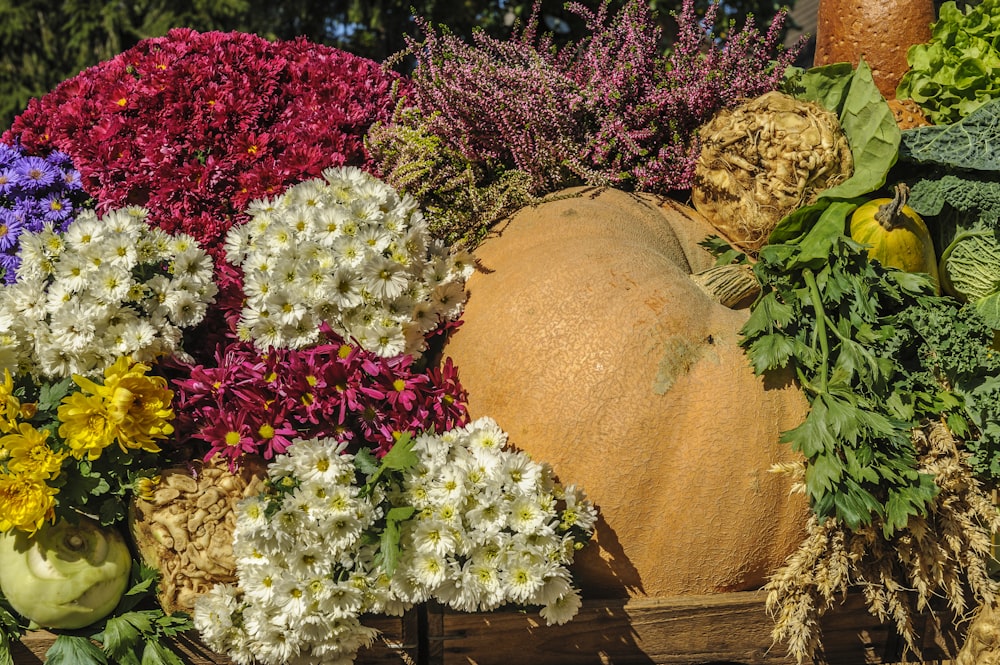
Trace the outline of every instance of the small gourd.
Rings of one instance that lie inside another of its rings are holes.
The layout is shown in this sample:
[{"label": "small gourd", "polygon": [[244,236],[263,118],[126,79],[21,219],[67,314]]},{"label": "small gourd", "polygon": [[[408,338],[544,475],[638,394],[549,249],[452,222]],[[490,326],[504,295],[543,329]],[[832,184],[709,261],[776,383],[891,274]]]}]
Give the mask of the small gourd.
[{"label": "small gourd", "polygon": [[894,197],[876,199],[859,206],[850,217],[850,237],[856,241],[869,246],[868,254],[870,259],[877,260],[884,266],[896,268],[904,271],[928,273],[932,277],[936,292],[941,293],[937,263],[933,242],[927,227],[919,215],[906,204],[909,192],[906,186],[900,182],[895,188]]}]

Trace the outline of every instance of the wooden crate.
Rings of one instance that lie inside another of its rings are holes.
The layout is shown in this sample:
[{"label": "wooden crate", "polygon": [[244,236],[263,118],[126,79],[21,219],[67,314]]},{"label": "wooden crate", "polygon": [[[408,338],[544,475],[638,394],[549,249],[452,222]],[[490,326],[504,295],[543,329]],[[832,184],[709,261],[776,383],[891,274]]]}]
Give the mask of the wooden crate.
[{"label": "wooden crate", "polygon": [[[508,665],[516,663],[554,665],[698,665],[713,663],[738,663],[744,665],[791,665],[796,661],[788,657],[783,645],[773,645],[770,634],[773,622],[764,609],[763,595],[755,591],[690,597],[616,601],[586,601],[577,617],[563,626],[549,626],[535,613],[501,611],[485,614],[463,614],[435,605],[427,607],[428,645],[426,665]],[[903,646],[896,634],[868,614],[860,597],[849,597],[846,603],[823,618],[823,638],[826,660],[832,665],[852,665],[900,662]],[[958,650],[954,636],[948,630],[934,631],[932,617],[925,617],[923,653],[925,661],[949,658]]]},{"label": "wooden crate", "polygon": [[[382,630],[382,638],[370,649],[360,652],[356,665],[696,665],[719,664],[762,665],[794,665],[782,645],[773,645],[769,634],[774,623],[764,610],[763,596],[759,591],[686,597],[621,600],[586,600],[578,616],[564,626],[547,626],[537,613],[508,610],[471,614],[452,611],[434,603],[416,608],[401,618],[371,616],[364,623]],[[822,625],[826,661],[832,665],[857,665],[898,663],[902,660],[902,642],[889,627],[878,623],[865,609],[860,596],[850,596],[846,603],[825,615]],[[960,646],[948,620],[940,616],[942,629],[935,628],[934,616],[925,616],[918,630],[923,636],[923,656],[926,661],[952,658]],[[28,634],[14,653],[15,665],[41,665],[54,637],[49,632],[39,631]],[[230,665],[227,658],[211,653],[191,635],[175,642],[186,665]]]}]

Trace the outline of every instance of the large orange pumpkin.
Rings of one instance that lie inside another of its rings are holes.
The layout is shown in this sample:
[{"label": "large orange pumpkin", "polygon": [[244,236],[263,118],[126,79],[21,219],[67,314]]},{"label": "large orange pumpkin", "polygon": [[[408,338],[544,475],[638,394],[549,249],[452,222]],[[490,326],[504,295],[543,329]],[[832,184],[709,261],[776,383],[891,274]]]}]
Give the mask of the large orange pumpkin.
[{"label": "large orange pumpkin", "polygon": [[800,495],[789,496],[789,477],[768,471],[773,464],[797,459],[778,434],[799,424],[808,409],[803,395],[792,385],[768,385],[753,373],[738,342],[738,331],[749,314],[717,304],[688,275],[711,265],[713,259],[697,242],[714,232],[705,220],[687,206],[614,190],[575,190],[569,197],[525,209],[476,251],[482,270],[470,279],[464,323],[445,350],[456,362],[474,417],[490,415],[508,432],[512,444],[553,465],[561,482],[581,485],[600,510],[596,541],[580,553],[574,568],[587,596],[698,594],[758,588],[802,540],[808,508]]}]

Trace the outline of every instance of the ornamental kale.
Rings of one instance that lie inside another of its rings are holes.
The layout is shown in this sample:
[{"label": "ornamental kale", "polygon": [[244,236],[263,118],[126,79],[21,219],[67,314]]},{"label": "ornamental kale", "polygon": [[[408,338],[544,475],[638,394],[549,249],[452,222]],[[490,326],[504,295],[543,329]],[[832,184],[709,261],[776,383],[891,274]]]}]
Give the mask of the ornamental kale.
[{"label": "ornamental kale", "polygon": [[79,174],[65,153],[53,151],[44,157],[28,155],[19,145],[11,146],[0,144],[0,271],[6,284],[12,284],[16,279],[16,269],[21,262],[19,237],[26,232],[38,233],[48,224],[57,232],[64,231],[76,212],[84,203],[87,197],[83,190]]},{"label": "ornamental kale", "polygon": [[255,35],[174,29],[163,37],[144,40],[133,48],[64,82],[40,99],[33,100],[0,140],[11,145],[18,140],[31,151],[61,150],[70,155],[81,172],[85,188],[95,197],[100,210],[140,204],[149,210],[151,223],[171,233],[185,231],[218,259],[222,239],[233,223],[247,219],[244,211],[250,200],[277,195],[290,185],[318,175],[328,166],[364,166],[369,161],[362,140],[371,122],[386,118],[393,108],[392,91],[400,76],[384,71],[378,63],[304,40],[269,42]]}]

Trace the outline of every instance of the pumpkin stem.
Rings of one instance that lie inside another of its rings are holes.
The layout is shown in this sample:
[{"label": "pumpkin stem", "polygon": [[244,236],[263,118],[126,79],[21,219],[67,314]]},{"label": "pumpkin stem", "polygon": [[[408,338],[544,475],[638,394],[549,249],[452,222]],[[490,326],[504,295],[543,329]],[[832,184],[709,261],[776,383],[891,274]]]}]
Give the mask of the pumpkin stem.
[{"label": "pumpkin stem", "polygon": [[908,200],[909,192],[908,187],[903,183],[898,183],[894,188],[894,195],[891,201],[880,206],[874,216],[875,220],[887,231],[891,231],[902,226],[906,217],[902,211]]}]

